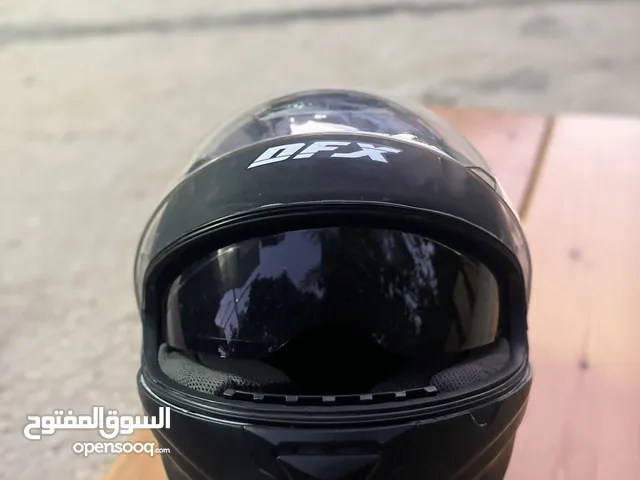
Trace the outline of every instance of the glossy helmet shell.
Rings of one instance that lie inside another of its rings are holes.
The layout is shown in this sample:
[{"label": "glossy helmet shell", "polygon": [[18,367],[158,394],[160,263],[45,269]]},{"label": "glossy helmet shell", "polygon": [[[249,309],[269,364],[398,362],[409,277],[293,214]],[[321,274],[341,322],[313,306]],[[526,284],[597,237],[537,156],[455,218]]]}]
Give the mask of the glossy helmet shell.
[{"label": "glossy helmet shell", "polygon": [[[146,412],[154,415],[162,405],[172,408],[171,427],[154,432],[160,444],[172,450],[162,458],[171,479],[355,479],[482,478],[488,480],[503,478],[510,457],[516,432],[523,415],[531,382],[526,329],[526,317],[531,275],[529,253],[519,220],[485,161],[463,138],[431,113],[374,95],[342,90],[300,92],[259,105],[215,133],[175,182],[144,230],[136,260],[135,286],[143,324],[143,354],[138,386]],[[294,230],[332,228],[390,229],[424,236],[455,251],[474,256],[493,273],[499,291],[504,361],[499,370],[487,368],[483,360],[447,368],[450,389],[429,385],[414,389],[345,395],[268,395],[227,389],[221,394],[210,394],[171,375],[160,359],[163,343],[189,350],[189,340],[176,340],[166,313],[168,291],[184,270],[212,252],[251,239]],[[473,369],[474,382],[465,380]]]}]

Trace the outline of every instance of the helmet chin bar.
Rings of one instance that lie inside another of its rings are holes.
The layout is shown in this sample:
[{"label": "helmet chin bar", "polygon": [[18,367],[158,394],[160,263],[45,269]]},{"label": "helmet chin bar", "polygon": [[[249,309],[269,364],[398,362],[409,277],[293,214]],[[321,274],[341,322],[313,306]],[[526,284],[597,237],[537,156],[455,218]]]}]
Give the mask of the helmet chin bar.
[{"label": "helmet chin bar", "polygon": [[[471,408],[436,410],[427,415],[419,408],[394,417],[381,413],[364,421],[361,414],[345,413],[342,420],[337,415],[341,406],[306,407],[289,405],[287,411],[309,412],[315,408],[316,415],[307,416],[308,424],[295,424],[274,410],[264,416],[262,421],[254,420],[240,423],[218,420],[204,424],[202,415],[196,407],[172,409],[172,429],[153,430],[160,446],[169,447],[171,453],[163,455],[163,463],[169,480],[208,480],[212,478],[250,480],[268,478],[279,480],[339,479],[346,480],[410,480],[424,478],[425,472],[434,478],[447,478],[502,480],[507,469],[517,429],[523,417],[531,379],[528,368],[496,399]],[[159,406],[173,406],[149,389],[150,384],[140,375],[140,391],[145,411],[151,415],[157,414]],[[246,402],[228,402],[231,414],[234,405],[239,406]],[[377,405],[362,405],[363,412]],[[399,404],[420,400],[394,401]]]}]

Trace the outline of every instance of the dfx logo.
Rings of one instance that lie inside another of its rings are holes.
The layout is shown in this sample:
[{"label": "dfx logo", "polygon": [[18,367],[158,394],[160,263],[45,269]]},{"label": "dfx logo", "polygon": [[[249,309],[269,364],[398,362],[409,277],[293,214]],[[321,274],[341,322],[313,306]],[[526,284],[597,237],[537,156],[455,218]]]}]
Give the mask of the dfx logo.
[{"label": "dfx logo", "polygon": [[385,154],[403,152],[400,149],[382,146],[378,146],[368,143],[337,141],[318,141],[310,144],[304,143],[296,143],[271,147],[264,152],[253,162],[246,168],[249,169],[273,163],[281,162],[290,159],[307,159],[319,152],[337,151],[342,147],[347,147],[354,144],[360,149],[344,153],[338,152],[329,155],[333,158],[366,158],[372,161],[388,163]]}]

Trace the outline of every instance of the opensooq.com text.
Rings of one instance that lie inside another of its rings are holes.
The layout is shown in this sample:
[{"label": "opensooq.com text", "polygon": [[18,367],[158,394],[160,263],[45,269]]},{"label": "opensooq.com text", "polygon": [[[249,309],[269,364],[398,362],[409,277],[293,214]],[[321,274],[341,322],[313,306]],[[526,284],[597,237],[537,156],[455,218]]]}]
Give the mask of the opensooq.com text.
[{"label": "opensooq.com text", "polygon": [[170,449],[156,447],[156,443],[150,442],[77,442],[72,445],[72,449],[74,453],[87,457],[93,454],[140,454],[145,453],[152,457],[156,454],[168,453]]}]

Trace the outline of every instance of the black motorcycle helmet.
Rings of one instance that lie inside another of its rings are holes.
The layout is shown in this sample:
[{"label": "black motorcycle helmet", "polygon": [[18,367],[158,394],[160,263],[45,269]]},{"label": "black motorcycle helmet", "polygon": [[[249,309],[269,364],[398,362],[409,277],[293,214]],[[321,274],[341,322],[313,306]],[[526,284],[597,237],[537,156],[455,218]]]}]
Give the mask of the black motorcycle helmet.
[{"label": "black motorcycle helmet", "polygon": [[523,414],[531,385],[526,323],[531,261],[519,220],[484,160],[458,133],[425,109],[414,109],[381,97],[353,91],[325,90],[295,93],[258,106],[214,134],[161,202],[143,233],[136,260],[135,286],[143,327],[142,365],[137,379],[145,412],[157,416],[159,407],[171,407],[171,427],[153,431],[160,445],[171,449],[162,459],[169,479],[254,480],[346,480],[503,479]]}]

